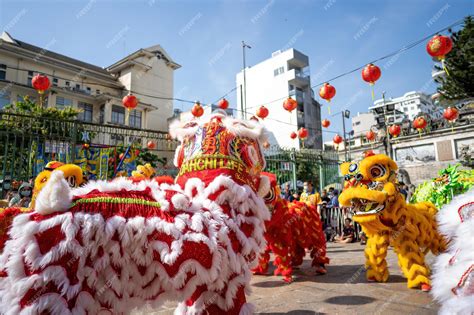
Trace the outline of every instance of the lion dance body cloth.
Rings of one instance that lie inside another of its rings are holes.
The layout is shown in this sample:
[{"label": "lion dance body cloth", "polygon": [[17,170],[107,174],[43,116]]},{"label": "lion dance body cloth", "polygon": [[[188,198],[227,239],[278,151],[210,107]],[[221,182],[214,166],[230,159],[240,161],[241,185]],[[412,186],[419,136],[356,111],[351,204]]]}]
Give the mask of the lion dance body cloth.
[{"label": "lion dance body cloth", "polygon": [[369,237],[365,251],[368,281],[387,282],[389,275],[386,259],[388,247],[392,245],[398,257],[399,265],[407,279],[407,287],[412,288],[420,288],[426,291],[430,290],[430,271],[425,262],[425,254],[430,251],[434,254],[438,254],[446,248],[446,242],[437,230],[436,209],[431,203],[425,202],[414,204],[406,204],[404,196],[399,192],[396,177],[397,164],[386,155],[372,155],[362,160],[342,164],[341,168],[345,181],[345,187],[339,198],[340,204],[344,206],[352,206],[354,210],[353,220],[360,223],[363,230]]},{"label": "lion dance body cloth", "polygon": [[316,267],[316,272],[322,274],[326,273],[324,265],[330,262],[326,255],[326,242],[320,217],[316,207],[306,203],[297,201],[289,202],[281,197],[275,174],[268,173],[264,173],[270,180],[270,191],[264,199],[271,213],[271,219],[265,222],[266,226],[265,238],[268,244],[266,249],[259,261],[259,265],[254,271],[255,274],[266,274],[268,270],[270,258],[270,252],[274,253],[275,258],[273,263],[276,268],[274,274],[283,276],[285,282],[291,282],[292,278],[293,266],[300,266],[308,250],[312,259],[312,266]]},{"label": "lion dance body cloth", "polygon": [[176,152],[175,164],[180,170],[176,184],[160,183],[153,179],[134,180],[119,178],[109,182],[102,181],[90,182],[79,188],[71,188],[62,171],[54,169],[37,197],[35,207],[32,212],[15,214],[0,256],[0,308],[2,313],[11,314],[49,313],[54,314],[95,314],[104,311],[115,314],[125,314],[144,306],[158,307],[168,299],[180,302],[174,314],[251,314],[254,308],[245,300],[250,291],[251,268],[257,267],[259,253],[265,249],[264,221],[269,219],[269,214],[262,197],[268,193],[269,180],[259,174],[266,165],[259,145],[265,140],[264,129],[257,121],[246,122],[217,114],[205,121],[197,121],[171,126],[171,134],[182,142]]},{"label": "lion dance body cloth", "polygon": [[436,259],[433,272],[433,288],[432,293],[435,298],[441,305],[440,314],[446,315],[451,314],[474,314],[474,246],[473,242],[474,238],[474,188],[469,191],[462,195],[457,196],[448,204],[441,208],[437,216],[439,221],[441,233],[449,240],[449,246],[448,251],[439,255]]}]

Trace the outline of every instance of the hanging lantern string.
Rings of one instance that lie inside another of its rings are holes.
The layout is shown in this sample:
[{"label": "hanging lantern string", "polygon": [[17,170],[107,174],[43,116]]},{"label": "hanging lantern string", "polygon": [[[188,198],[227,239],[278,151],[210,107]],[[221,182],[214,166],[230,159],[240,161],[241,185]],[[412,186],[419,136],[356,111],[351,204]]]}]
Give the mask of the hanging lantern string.
[{"label": "hanging lantern string", "polygon": [[[310,88],[321,86],[325,83],[333,81],[340,78],[353,73],[362,69],[368,64],[373,63],[389,58],[413,48],[424,42],[435,35],[459,25],[463,24],[463,19],[459,19],[450,25],[438,30],[423,38],[404,46],[401,48],[393,52],[369,62],[364,63],[364,65],[338,75],[314,85]],[[24,72],[32,71],[63,80],[83,84],[89,84],[97,86],[101,86],[110,88],[117,89],[117,85],[98,83],[100,82],[82,81],[76,80],[42,72],[43,71],[37,71],[33,69],[26,69],[7,65],[7,68],[13,69],[19,71],[26,71]],[[169,97],[157,95],[153,95],[130,90],[129,92],[135,95],[145,96],[146,97],[163,100],[176,101],[185,103],[194,104],[196,100],[188,100],[180,98]],[[220,99],[225,97],[236,90],[237,90],[237,87],[233,87],[220,98],[212,104],[216,104]],[[287,96],[268,102],[261,102],[261,104],[269,104],[287,98]],[[261,105],[251,107],[247,107],[247,109],[253,109]],[[210,105],[203,105],[203,107]]]},{"label": "hanging lantern string", "polygon": [[[399,49],[388,54],[378,58],[372,61],[364,63],[364,64],[356,68],[320,82],[310,87],[313,88],[321,86],[325,83],[330,82],[358,71],[364,68],[368,64],[374,64],[378,62],[392,57],[398,55],[419,45],[426,42],[429,39],[435,35],[459,25],[463,24],[463,19],[461,19],[456,21],[452,24],[441,29],[422,38],[407,45],[406,45]],[[261,102],[267,104],[268,104],[282,100],[288,97],[286,95],[285,97],[281,97],[269,102]],[[257,106],[253,107],[246,107],[249,109],[257,107]],[[233,88],[234,91],[237,88]]]}]

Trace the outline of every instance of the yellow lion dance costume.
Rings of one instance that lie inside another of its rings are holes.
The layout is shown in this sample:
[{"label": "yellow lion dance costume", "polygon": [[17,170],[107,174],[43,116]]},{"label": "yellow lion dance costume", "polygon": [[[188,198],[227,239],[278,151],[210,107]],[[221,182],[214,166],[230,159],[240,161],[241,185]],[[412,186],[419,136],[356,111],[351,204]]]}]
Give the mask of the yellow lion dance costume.
[{"label": "yellow lion dance costume", "polygon": [[399,192],[396,178],[397,164],[387,156],[381,154],[367,157],[360,161],[347,162],[341,165],[341,170],[344,176],[345,183],[344,190],[339,197],[340,206],[352,206],[354,214],[353,220],[359,223],[368,237],[367,245],[365,250],[367,274],[368,281],[387,282],[389,275],[386,259],[388,245],[393,246],[395,252],[398,256],[399,265],[407,279],[408,288],[420,288],[424,291],[430,291],[430,271],[425,262],[425,255],[430,249],[435,255],[445,249],[446,243],[438,232],[435,216],[437,210],[431,203],[425,202],[414,204],[406,204],[404,196]]}]

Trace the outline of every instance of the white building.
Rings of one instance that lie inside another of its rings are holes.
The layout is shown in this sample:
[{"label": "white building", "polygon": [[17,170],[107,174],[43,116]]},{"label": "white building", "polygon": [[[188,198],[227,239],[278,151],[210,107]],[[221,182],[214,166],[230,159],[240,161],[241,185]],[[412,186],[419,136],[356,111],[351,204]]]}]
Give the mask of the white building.
[{"label": "white building", "polygon": [[[395,109],[399,111],[405,115],[409,120],[413,120],[419,113],[425,114],[436,120],[442,118],[442,111],[439,106],[434,105],[432,101],[430,96],[426,94],[421,92],[412,91],[406,93],[401,97],[386,99],[380,99],[375,101],[373,106],[369,108],[372,111],[379,107],[388,106],[394,105]],[[403,115],[399,114],[394,117],[394,122],[398,122],[403,119]]]},{"label": "white building", "polygon": [[[269,115],[263,122],[270,132],[270,144],[288,148],[301,148],[301,143],[297,140],[290,139],[291,132],[295,132],[302,127],[308,129],[309,135],[304,144],[308,148],[322,148],[320,105],[314,98],[309,73],[309,60],[307,56],[294,49],[274,52],[270,58],[256,65],[245,69],[246,84],[244,85],[243,70],[236,75],[237,91],[237,110],[241,110],[243,95],[246,94],[244,105],[248,118],[253,115],[259,107],[263,105],[269,109]],[[283,101],[290,96],[298,102],[297,109],[290,113],[283,108]]]},{"label": "white building", "polygon": [[[181,67],[158,45],[136,51],[105,69],[79,60],[75,59],[23,42],[12,37],[7,32],[3,32],[0,38],[0,110],[7,104],[21,100],[27,95],[36,100],[37,92],[31,87],[31,81],[34,75],[40,73],[48,76],[52,85],[45,95],[45,106],[62,108],[68,106],[81,109],[83,111],[78,118],[86,122],[115,125],[127,125],[135,128],[168,131],[167,118],[173,115],[173,103],[168,99],[173,97],[173,84],[174,70]],[[139,100],[139,104],[136,110],[131,111],[128,121],[126,121],[125,109],[122,104],[122,99],[130,90]],[[118,142],[125,140],[117,138]],[[162,98],[156,98],[150,96],[158,96]]]},{"label": "white building", "polygon": [[365,135],[365,133],[371,129],[371,127],[377,124],[376,117],[374,113],[370,112],[368,113],[357,113],[357,116],[352,117],[352,123],[353,137],[357,137],[361,135]]}]

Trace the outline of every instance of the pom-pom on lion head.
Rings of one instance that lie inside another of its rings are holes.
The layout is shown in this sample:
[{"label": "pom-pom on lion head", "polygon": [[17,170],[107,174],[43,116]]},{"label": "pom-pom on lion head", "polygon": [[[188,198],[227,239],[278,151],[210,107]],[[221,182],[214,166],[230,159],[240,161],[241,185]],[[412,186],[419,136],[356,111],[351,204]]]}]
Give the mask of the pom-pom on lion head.
[{"label": "pom-pom on lion head", "polygon": [[176,150],[175,159],[175,165],[180,169],[177,179],[177,183],[182,184],[189,178],[198,177],[205,182],[209,182],[219,175],[227,175],[240,184],[247,184],[257,192],[260,179],[260,172],[265,168],[265,160],[260,146],[267,140],[264,128],[258,121],[252,120],[246,121],[225,116],[221,113],[215,113],[209,117],[200,120],[196,119],[185,123],[176,122],[170,126],[170,135],[182,142]]},{"label": "pom-pom on lion head", "polygon": [[352,206],[354,210],[355,220],[360,216],[376,215],[388,207],[390,203],[394,201],[394,197],[397,192],[396,173],[398,168],[396,163],[386,155],[379,154],[366,157],[359,161],[348,162],[341,164],[341,171],[344,177],[345,182],[343,191],[339,197],[339,201],[342,206]]}]

